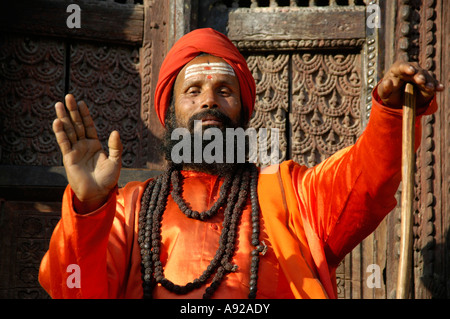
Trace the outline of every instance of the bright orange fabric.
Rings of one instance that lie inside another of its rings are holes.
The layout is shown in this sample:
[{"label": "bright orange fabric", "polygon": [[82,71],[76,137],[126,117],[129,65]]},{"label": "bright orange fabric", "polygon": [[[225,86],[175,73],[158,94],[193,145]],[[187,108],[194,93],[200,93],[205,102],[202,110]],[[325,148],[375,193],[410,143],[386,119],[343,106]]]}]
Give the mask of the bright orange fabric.
[{"label": "bright orange fabric", "polygon": [[[372,232],[396,203],[394,196],[400,181],[401,153],[401,110],[392,110],[381,106],[375,93],[371,118],[365,131],[354,146],[342,150],[320,164],[310,169],[290,161],[282,163],[274,174],[259,174],[258,191],[261,210],[261,238],[269,248],[267,254],[261,257],[258,284],[258,298],[336,298],[335,271],[340,261],[363,239]],[[140,251],[137,241],[137,223],[141,197],[147,182],[131,182],[116,193],[112,193],[105,205],[96,211],[86,215],[79,215],[72,209],[73,193],[69,186],[64,195],[61,220],[56,227],[52,236],[49,249],[42,261],[39,274],[40,283],[53,298],[142,298]],[[166,277],[179,284],[186,283],[199,276],[209,263],[217,249],[221,228],[221,214],[206,223],[185,218],[170,196],[162,223],[162,259]],[[237,272],[228,274],[215,294],[214,298],[246,298],[248,293],[250,258],[250,203],[246,204],[239,230],[238,244],[234,261],[239,267]],[[185,178],[183,195],[195,210],[206,210],[217,198],[222,181],[215,176],[194,172],[183,172]],[[81,288],[69,288],[66,283],[69,274],[66,267],[76,263],[81,269]],[[154,292],[154,298],[201,298],[205,287],[184,296],[175,295],[158,286]],[[426,110],[428,115],[437,108],[435,99]],[[419,119],[416,128],[416,142],[421,134]]]},{"label": "bright orange fabric", "polygon": [[184,66],[201,53],[205,53],[222,58],[233,68],[239,81],[242,103],[245,111],[246,119],[249,120],[253,111],[256,94],[256,84],[244,58],[239,51],[227,37],[221,33],[210,28],[203,28],[194,30],[180,38],[169,51],[162,64],[155,90],[155,97],[154,101],[156,113],[162,125],[164,126],[165,117],[171,98],[173,85],[178,74]]}]

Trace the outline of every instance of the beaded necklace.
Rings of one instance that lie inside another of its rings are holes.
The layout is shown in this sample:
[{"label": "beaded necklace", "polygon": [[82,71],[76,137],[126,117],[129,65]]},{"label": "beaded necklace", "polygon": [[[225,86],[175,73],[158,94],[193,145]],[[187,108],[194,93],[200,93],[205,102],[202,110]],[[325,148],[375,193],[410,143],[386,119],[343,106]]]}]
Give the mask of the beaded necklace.
[{"label": "beaded necklace", "polygon": [[[159,284],[171,292],[182,295],[199,288],[210,282],[203,295],[205,299],[211,298],[227,273],[236,271],[238,267],[231,262],[235,250],[237,229],[241,219],[242,211],[249,196],[251,201],[252,211],[251,215],[252,221],[252,228],[251,243],[254,248],[251,253],[251,263],[249,289],[248,297],[252,299],[256,298],[259,261],[259,255],[265,253],[265,246],[259,242],[260,225],[259,220],[259,206],[257,193],[258,171],[254,164],[244,164],[226,177],[221,187],[219,198],[209,210],[202,212],[192,211],[182,197],[182,175],[180,171],[171,167],[156,179],[149,182],[142,196],[141,207],[139,214],[139,221],[138,242],[141,249],[141,267],[143,284],[144,298],[152,298],[152,292],[154,287]],[[199,277],[183,286],[175,284],[164,276],[164,270],[160,259],[161,239],[161,222],[170,192],[179,209],[189,218],[205,221],[213,217],[225,203],[223,227],[219,242],[219,247],[206,270]],[[170,190],[172,184],[172,193]]]}]

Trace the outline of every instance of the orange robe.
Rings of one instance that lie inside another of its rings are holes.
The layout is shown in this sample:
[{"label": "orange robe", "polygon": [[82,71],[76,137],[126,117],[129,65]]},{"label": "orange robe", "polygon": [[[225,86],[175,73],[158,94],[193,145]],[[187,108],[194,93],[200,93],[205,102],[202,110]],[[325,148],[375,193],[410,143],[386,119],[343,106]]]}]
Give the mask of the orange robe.
[{"label": "orange robe", "polygon": [[[257,298],[337,298],[335,272],[340,260],[375,229],[396,204],[395,196],[401,177],[401,111],[382,107],[375,92],[371,117],[367,127],[354,146],[343,149],[313,168],[307,168],[292,161],[283,162],[272,174],[259,174],[258,193],[261,210],[261,239],[268,247],[267,253],[260,258]],[[39,282],[53,298],[142,298],[142,289],[140,248],[137,241],[138,223],[141,196],[148,182],[130,182],[123,188],[111,193],[106,203],[96,211],[85,215],[77,214],[73,208],[73,192],[69,185],[65,192],[62,205],[62,218],[54,230],[48,251],[42,261],[39,274]],[[186,218],[169,195],[167,207],[162,220],[162,242],[161,257],[166,277],[176,283],[182,285],[200,276],[209,264],[217,249],[222,226],[223,210],[212,219],[204,222]],[[249,201],[242,215],[233,263],[238,265],[238,271],[226,275],[213,298],[247,298],[250,269],[251,206]],[[223,181],[216,176],[192,171],[182,171],[185,178],[183,196],[196,211],[207,210],[217,198]],[[159,286],[153,292],[154,298],[201,298],[205,287],[192,291],[188,295],[178,296]],[[67,268],[71,263],[79,266],[80,288],[71,288],[66,281],[73,272]],[[422,113],[429,114],[438,109],[434,100]],[[416,126],[416,142],[421,137],[419,115]]]}]

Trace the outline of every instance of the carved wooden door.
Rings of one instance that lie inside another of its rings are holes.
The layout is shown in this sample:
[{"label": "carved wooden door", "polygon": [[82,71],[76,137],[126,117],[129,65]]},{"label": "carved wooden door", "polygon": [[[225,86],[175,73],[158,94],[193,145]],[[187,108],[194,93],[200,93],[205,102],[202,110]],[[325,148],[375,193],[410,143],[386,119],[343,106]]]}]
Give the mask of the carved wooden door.
[{"label": "carved wooden door", "polygon": [[48,297],[37,281],[38,267],[49,242],[54,227],[59,219],[62,194],[67,183],[62,165],[62,159],[51,128],[55,116],[54,105],[57,101],[63,101],[65,94],[72,93],[76,98],[85,100],[90,108],[101,142],[106,145],[109,134],[114,128],[119,131],[124,144],[123,167],[120,184],[136,179],[145,180],[155,173],[148,168],[158,168],[162,161],[158,156],[157,147],[162,128],[151,107],[154,87],[158,73],[151,70],[158,70],[168,48],[169,3],[165,2],[154,5],[153,1],[142,0],[90,1],[77,2],[79,8],[80,28],[70,28],[70,15],[76,12],[67,8],[74,1],[44,0],[25,0],[21,1],[2,1],[0,5],[0,252],[0,298],[44,298]]},{"label": "carved wooden door", "polygon": [[[256,108],[250,124],[257,128],[264,127],[279,128],[280,135],[281,160],[292,159],[303,165],[312,166],[319,163],[342,148],[353,144],[365,126],[370,110],[370,93],[377,81],[377,31],[366,27],[366,5],[361,1],[278,1],[200,1],[199,5],[198,26],[211,26],[226,33],[246,57],[257,85]],[[352,268],[351,258],[356,258],[354,254],[350,254],[337,270],[338,286],[338,297],[343,298],[358,297],[348,292],[353,278],[345,271]]]},{"label": "carved wooden door", "polygon": [[[391,55],[418,63],[437,77],[447,89],[436,97],[440,108],[436,113],[422,119],[422,139],[416,158],[414,225],[414,242],[413,271],[411,281],[411,297],[418,299],[435,298],[450,298],[450,172],[449,168],[450,142],[450,123],[449,119],[450,79],[449,55],[450,43],[450,2],[444,0],[428,1],[413,0],[413,1],[400,0],[387,3],[388,19],[396,24],[391,34],[397,39]],[[386,266],[388,278],[397,272],[397,265],[399,240],[398,236],[400,209],[398,208],[388,217],[387,226],[389,243],[393,248],[388,248]],[[388,297],[392,297],[396,286],[389,279],[386,284]]]},{"label": "carved wooden door", "polygon": [[[212,27],[227,34],[246,57],[257,84],[256,110],[250,124],[256,127],[277,127],[281,133],[281,159],[292,159],[304,165],[311,166],[320,162],[343,147],[353,144],[368,122],[371,106],[371,92],[385,70],[397,58],[419,62],[428,69],[436,72],[443,83],[448,79],[448,70],[440,60],[442,50],[448,49],[448,24],[443,23],[450,7],[447,1],[413,1],[265,0],[191,1],[185,11],[184,28]],[[448,92],[440,100],[444,108],[436,115],[424,118],[424,134],[421,148],[418,153],[417,194],[416,202],[414,275],[412,279],[413,297],[424,298],[448,296],[448,278],[449,253],[447,239],[449,231],[448,178],[441,185],[440,176],[449,176],[445,157],[436,165],[434,158],[450,148],[438,136],[448,136],[448,126],[441,126],[441,114],[446,114]],[[339,298],[394,298],[397,280],[399,208],[396,208],[381,224],[378,229],[353,250],[340,265],[336,273]],[[441,187],[445,187],[446,193],[441,193]]]},{"label": "carved wooden door", "polygon": [[[67,24],[69,0],[23,0],[0,2],[0,298],[48,298],[37,282],[38,267],[60,213],[60,201],[67,182],[51,127],[54,117],[53,104],[69,92],[89,103],[101,138],[105,143],[110,130],[119,129],[125,146],[121,185],[130,180],[143,180],[157,173],[163,162],[158,149],[162,129],[152,107],[153,92],[162,60],[173,42],[185,33],[197,27],[213,27],[228,34],[246,57],[257,83],[257,108],[251,124],[257,127],[278,127],[282,133],[281,159],[292,159],[309,166],[319,162],[339,149],[353,143],[366,124],[370,111],[370,92],[387,66],[398,56],[420,62],[437,75],[446,86],[450,86],[449,62],[450,8],[447,0],[399,0],[393,1],[327,0],[87,0],[79,2],[81,10],[81,28],[70,29]],[[441,108],[436,115],[425,118],[422,142],[417,159],[414,272],[413,285],[415,298],[448,297],[450,254],[448,241],[450,192],[449,165],[450,144],[449,95],[449,91],[439,97]],[[339,298],[393,298],[395,294],[398,242],[399,208],[384,220],[378,229],[348,255],[337,270]],[[365,23],[373,12],[367,8],[380,5],[382,20],[380,29]],[[373,272],[372,264],[380,267],[381,287],[367,281]]]}]

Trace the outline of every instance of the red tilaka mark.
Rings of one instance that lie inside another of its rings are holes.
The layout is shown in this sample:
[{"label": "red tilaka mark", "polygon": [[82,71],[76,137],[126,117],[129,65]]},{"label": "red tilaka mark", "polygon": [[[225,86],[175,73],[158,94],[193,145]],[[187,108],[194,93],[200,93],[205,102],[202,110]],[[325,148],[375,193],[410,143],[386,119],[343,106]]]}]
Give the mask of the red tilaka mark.
[{"label": "red tilaka mark", "polygon": [[210,66],[206,66],[205,68],[204,66],[204,70],[211,70],[211,67]]},{"label": "red tilaka mark", "polygon": [[208,79],[212,79],[212,75],[208,75],[207,78]]}]

